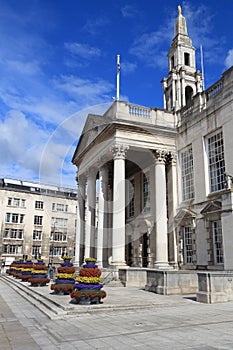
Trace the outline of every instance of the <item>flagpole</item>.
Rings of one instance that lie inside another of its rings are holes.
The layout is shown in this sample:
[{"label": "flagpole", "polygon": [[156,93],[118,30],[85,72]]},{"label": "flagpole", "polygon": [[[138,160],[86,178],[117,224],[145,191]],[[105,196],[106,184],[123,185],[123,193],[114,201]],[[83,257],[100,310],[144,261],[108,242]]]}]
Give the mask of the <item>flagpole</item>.
[{"label": "flagpole", "polygon": [[118,53],[117,58],[117,78],[116,85],[117,83],[116,90],[116,100],[119,100],[120,96],[120,56]]},{"label": "flagpole", "polygon": [[203,52],[202,43],[200,46],[200,51],[201,63],[201,67],[203,82],[203,91],[205,90],[204,81],[204,65]]}]

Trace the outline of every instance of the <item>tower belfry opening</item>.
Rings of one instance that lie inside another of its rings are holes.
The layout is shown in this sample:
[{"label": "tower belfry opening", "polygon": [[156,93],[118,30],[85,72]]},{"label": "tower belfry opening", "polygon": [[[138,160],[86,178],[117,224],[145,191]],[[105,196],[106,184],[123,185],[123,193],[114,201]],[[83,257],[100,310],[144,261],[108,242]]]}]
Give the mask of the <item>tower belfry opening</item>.
[{"label": "tower belfry opening", "polygon": [[197,93],[202,91],[203,78],[201,72],[196,69],[196,64],[195,49],[189,36],[185,17],[182,14],[181,6],[179,4],[178,9],[178,16],[175,23],[174,32],[174,37],[168,53],[168,77],[163,78],[162,82],[164,95],[164,108],[168,111],[176,111],[190,104],[192,99]]}]

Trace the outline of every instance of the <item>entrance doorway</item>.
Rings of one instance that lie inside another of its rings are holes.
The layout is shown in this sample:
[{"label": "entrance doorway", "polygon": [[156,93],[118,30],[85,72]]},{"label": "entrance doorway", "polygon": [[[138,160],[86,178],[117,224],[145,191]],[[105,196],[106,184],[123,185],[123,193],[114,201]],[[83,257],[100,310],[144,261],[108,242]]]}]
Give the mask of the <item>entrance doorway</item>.
[{"label": "entrance doorway", "polygon": [[148,265],[148,237],[147,233],[144,233],[142,237],[142,265],[143,267],[147,267]]}]

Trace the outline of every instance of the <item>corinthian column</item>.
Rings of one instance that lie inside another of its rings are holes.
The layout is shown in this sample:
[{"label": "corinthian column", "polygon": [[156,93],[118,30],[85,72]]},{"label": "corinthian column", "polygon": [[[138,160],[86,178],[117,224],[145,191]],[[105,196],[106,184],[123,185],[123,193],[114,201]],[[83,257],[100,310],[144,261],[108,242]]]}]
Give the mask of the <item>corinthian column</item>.
[{"label": "corinthian column", "polygon": [[107,230],[106,226],[107,204],[107,190],[108,170],[106,166],[101,166],[99,172],[99,192],[98,213],[98,222],[97,243],[97,263],[100,268],[103,267],[103,252],[104,234]]},{"label": "corinthian column", "polygon": [[94,239],[95,231],[95,216],[96,194],[96,169],[92,169],[88,171],[87,180],[87,212],[86,217],[85,238],[85,253],[84,251],[85,258],[91,256],[91,243]]},{"label": "corinthian column", "polygon": [[125,258],[125,163],[126,153],[129,147],[125,145],[112,145],[112,151],[114,162],[113,185],[113,212],[112,235],[112,264],[118,266],[122,265],[126,265]]},{"label": "corinthian column", "polygon": [[168,259],[168,247],[167,224],[167,215],[166,192],[166,178],[165,169],[166,155],[165,151],[159,151],[154,152],[155,158],[155,219],[156,231],[155,254],[155,268],[169,268]]}]

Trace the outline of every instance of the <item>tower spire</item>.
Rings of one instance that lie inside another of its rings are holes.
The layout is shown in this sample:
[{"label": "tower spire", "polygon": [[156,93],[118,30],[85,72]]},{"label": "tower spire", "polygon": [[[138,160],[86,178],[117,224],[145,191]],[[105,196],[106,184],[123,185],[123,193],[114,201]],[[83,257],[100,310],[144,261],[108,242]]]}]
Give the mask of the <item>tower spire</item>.
[{"label": "tower spire", "polygon": [[176,19],[174,29],[174,37],[172,41],[171,46],[168,52],[168,77],[162,80],[164,93],[164,108],[169,111],[177,111],[183,107],[191,104],[193,96],[202,91],[202,74],[196,70],[196,64],[195,49],[192,44],[192,41],[188,34],[186,20],[182,13],[180,4],[178,7],[178,16]]}]

